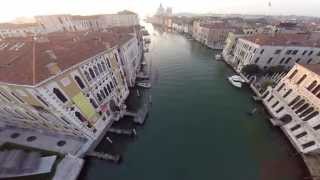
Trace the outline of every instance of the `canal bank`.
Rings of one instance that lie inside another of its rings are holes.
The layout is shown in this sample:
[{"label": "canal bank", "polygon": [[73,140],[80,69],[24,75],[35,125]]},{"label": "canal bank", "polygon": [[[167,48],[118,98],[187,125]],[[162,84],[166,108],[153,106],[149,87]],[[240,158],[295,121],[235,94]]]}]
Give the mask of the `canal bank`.
[{"label": "canal bank", "polygon": [[[79,179],[84,180],[116,179],[121,180],[131,179],[150,180],[200,179],[257,180],[301,180],[305,175],[303,164],[288,141],[278,129],[274,129],[266,119],[268,117],[261,106],[253,102],[250,97],[252,95],[248,88],[236,89],[227,82],[226,77],[234,73],[222,62],[212,60],[216,52],[205,48],[196,42],[189,40],[178,34],[164,32],[158,29],[153,31],[152,27],[148,26],[152,43],[146,57],[151,60],[156,68],[154,74],[159,74],[153,79],[157,82],[153,83],[152,96],[153,104],[146,124],[138,130],[138,136],[134,138],[126,138],[125,142],[121,148],[124,161],[118,165],[95,159],[88,159]],[[253,116],[248,116],[246,112],[258,106],[258,112]]]}]

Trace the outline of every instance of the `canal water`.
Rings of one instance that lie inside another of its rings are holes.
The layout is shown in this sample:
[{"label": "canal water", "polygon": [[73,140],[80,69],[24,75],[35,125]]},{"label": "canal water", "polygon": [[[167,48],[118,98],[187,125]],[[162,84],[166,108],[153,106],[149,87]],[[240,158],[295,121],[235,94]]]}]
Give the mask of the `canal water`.
[{"label": "canal water", "polygon": [[[216,61],[212,59],[217,52],[204,47],[195,41],[189,40],[184,36],[154,28],[149,23],[147,27],[151,35],[150,51],[146,55],[147,60],[152,60],[154,79],[152,93],[153,104],[148,118],[144,126],[138,129],[138,136],[134,138],[127,138],[122,149],[123,162],[119,165],[96,159],[87,159],[85,167],[80,176],[80,180],[213,180],[300,180],[306,176],[305,169],[301,160],[279,129],[272,127],[268,121],[268,117],[261,106],[252,101],[250,97],[252,94],[248,88],[237,89],[229,84],[226,77],[234,73],[221,61]],[[246,113],[254,108],[258,106],[258,112],[251,117]]]}]

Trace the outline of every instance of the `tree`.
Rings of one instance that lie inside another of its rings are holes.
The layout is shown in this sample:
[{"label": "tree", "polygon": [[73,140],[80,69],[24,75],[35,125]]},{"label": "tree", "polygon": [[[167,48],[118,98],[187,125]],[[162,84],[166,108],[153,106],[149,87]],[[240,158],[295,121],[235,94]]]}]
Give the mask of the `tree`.
[{"label": "tree", "polygon": [[246,75],[251,75],[249,76],[253,75],[256,75],[261,73],[263,71],[259,68],[260,67],[254,64],[250,64],[245,66],[244,66],[241,71]]},{"label": "tree", "polygon": [[272,66],[265,70],[265,74],[267,74],[271,75],[277,73],[281,73],[287,71],[285,67],[286,66],[277,65],[279,66]]}]

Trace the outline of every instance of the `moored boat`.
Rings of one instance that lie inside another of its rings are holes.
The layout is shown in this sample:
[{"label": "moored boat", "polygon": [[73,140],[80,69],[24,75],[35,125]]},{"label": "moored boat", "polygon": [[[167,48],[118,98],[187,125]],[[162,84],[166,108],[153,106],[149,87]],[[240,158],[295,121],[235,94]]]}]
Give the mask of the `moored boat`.
[{"label": "moored boat", "polygon": [[242,83],[246,82],[239,76],[237,75],[233,75],[235,76],[228,77],[229,82],[234,86],[240,88],[242,87]]}]

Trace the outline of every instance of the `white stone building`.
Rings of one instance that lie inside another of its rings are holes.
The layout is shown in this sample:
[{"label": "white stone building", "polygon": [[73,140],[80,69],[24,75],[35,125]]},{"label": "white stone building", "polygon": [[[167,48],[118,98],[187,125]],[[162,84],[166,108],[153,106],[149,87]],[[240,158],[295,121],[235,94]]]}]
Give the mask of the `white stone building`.
[{"label": "white stone building", "polygon": [[229,63],[234,65],[239,72],[245,65],[255,64],[264,69],[271,66],[275,66],[279,65],[284,66],[288,68],[293,66],[295,63],[304,64],[316,64],[320,62],[318,57],[320,56],[320,44],[317,39],[313,39],[307,34],[277,34],[273,35],[269,34],[257,34],[259,35],[247,36],[238,39],[236,45],[233,56],[228,61]]},{"label": "white stone building", "polygon": [[96,138],[118,118],[120,109],[124,108],[123,104],[129,93],[128,86],[126,80],[124,67],[119,52],[119,42],[125,42],[131,40],[132,36],[114,33],[100,32],[89,32],[84,33],[55,33],[45,36],[34,38],[30,37],[22,38],[8,38],[0,42],[0,56],[2,60],[0,64],[1,68],[0,75],[0,120],[14,126],[72,136],[83,137],[93,141]]},{"label": "white stone building", "polygon": [[263,102],[272,116],[273,118],[272,122],[278,124],[285,133],[298,152],[305,153],[320,153],[320,117],[319,113],[320,107],[320,65],[304,65],[296,64],[285,77],[273,88],[269,87],[263,95]]}]

